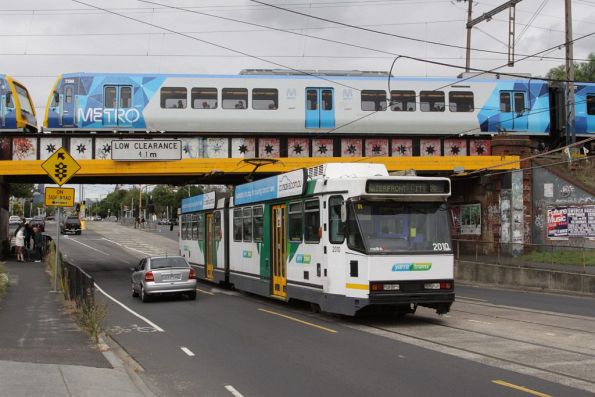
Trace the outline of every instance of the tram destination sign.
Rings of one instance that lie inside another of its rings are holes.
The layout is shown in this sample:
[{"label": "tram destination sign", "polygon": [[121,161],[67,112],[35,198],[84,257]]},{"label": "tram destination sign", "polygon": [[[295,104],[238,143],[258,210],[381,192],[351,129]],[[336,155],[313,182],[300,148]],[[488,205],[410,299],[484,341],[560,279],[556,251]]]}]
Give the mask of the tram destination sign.
[{"label": "tram destination sign", "polygon": [[435,194],[450,194],[450,186],[449,181],[445,180],[368,180],[366,186],[366,192],[373,194],[391,194],[412,195]]},{"label": "tram destination sign", "polygon": [[171,139],[163,140],[111,140],[111,158],[115,161],[168,161],[181,160],[182,156],[182,144],[181,140],[175,140]]}]

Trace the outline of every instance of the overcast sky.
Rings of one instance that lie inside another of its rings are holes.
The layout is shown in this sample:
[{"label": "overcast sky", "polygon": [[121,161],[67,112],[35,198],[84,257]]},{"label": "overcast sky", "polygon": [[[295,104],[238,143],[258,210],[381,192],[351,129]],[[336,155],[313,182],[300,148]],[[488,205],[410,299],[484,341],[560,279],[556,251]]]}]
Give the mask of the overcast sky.
[{"label": "overcast sky", "polygon": [[[267,0],[263,2],[327,20],[316,19],[245,0],[157,0],[152,3],[134,0],[83,0],[79,2],[64,0],[0,0],[0,73],[9,74],[28,87],[36,107],[38,118],[42,123],[47,98],[57,75],[68,72],[171,73],[215,73],[236,74],[244,68],[278,68],[352,70],[389,70],[396,55],[410,56],[419,60],[398,59],[392,73],[398,76],[455,76],[464,70],[428,63],[424,60],[465,67],[467,3],[454,0],[347,0],[341,1]],[[565,19],[563,0],[522,0],[516,7],[516,62],[514,67],[502,67],[499,71],[545,75],[550,68],[564,64]],[[507,64],[508,38],[508,11],[503,11],[490,21],[478,24],[472,31],[472,49],[492,51],[471,51],[471,67],[488,70]],[[595,0],[572,0],[573,34],[574,39],[595,32]],[[595,50],[595,35],[575,41],[574,56],[579,63]],[[481,0],[473,3],[473,19],[503,4],[504,0]],[[87,197],[102,195],[112,187],[88,186]],[[548,58],[524,57],[539,53]],[[182,11],[164,6],[186,8]]]}]

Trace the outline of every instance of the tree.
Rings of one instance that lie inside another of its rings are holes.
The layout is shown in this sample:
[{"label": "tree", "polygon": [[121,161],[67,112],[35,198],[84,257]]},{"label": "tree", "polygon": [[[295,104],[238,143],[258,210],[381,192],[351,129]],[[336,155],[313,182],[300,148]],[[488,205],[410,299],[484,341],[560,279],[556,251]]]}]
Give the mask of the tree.
[{"label": "tree", "polygon": [[12,183],[10,184],[9,185],[9,191],[11,196],[18,198],[32,198],[32,194],[34,189],[34,185],[32,184],[20,184]]},{"label": "tree", "polygon": [[[589,61],[582,63],[575,63],[575,81],[579,82],[595,82],[595,53],[591,53],[589,56]],[[547,79],[562,80],[566,80],[566,69],[565,65],[562,65],[551,69],[546,75]]]}]

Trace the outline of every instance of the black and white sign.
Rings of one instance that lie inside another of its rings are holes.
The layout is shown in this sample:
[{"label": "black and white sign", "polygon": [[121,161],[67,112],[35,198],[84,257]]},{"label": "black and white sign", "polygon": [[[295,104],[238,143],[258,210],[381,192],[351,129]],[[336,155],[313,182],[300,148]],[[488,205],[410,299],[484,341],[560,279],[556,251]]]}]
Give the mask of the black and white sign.
[{"label": "black and white sign", "polygon": [[111,158],[115,161],[164,161],[181,160],[182,156],[182,142],[179,140],[170,140],[112,140],[111,145]]}]

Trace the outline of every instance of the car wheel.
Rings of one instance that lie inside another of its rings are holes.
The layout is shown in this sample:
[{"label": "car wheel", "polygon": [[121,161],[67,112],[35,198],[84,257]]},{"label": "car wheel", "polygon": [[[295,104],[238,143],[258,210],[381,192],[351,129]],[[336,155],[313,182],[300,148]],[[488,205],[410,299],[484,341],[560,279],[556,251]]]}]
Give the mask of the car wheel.
[{"label": "car wheel", "polygon": [[132,284],[132,297],[138,297],[139,295],[134,288],[134,284]]},{"label": "car wheel", "polygon": [[141,287],[140,294],[142,302],[148,302],[150,299],[149,294],[145,292],[144,288]]},{"label": "car wheel", "polygon": [[196,294],[197,296],[196,290],[192,290],[194,291],[189,291],[188,294],[189,300],[195,300],[196,298]]}]

